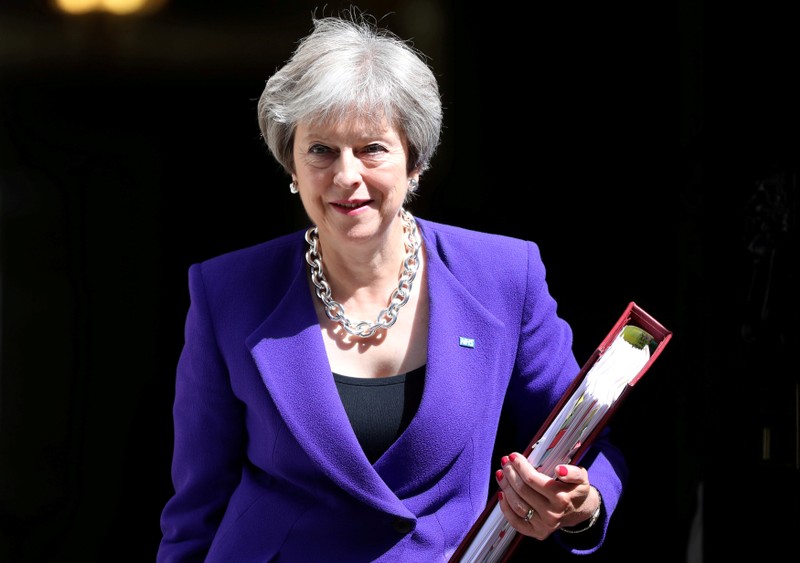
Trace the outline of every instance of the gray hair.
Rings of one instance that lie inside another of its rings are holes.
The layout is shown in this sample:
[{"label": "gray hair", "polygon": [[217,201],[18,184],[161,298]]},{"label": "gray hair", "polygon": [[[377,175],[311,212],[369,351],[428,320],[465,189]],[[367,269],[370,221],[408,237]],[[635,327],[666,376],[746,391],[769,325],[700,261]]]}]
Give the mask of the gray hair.
[{"label": "gray hair", "polygon": [[329,121],[365,119],[377,123],[385,119],[405,135],[409,149],[408,172],[415,170],[421,173],[429,168],[431,159],[440,141],[442,122],[442,105],[437,81],[423,54],[410,44],[386,29],[377,26],[374,18],[354,9],[344,11],[342,17],[312,18],[313,26],[312,32],[301,40],[289,61],[269,78],[258,103],[258,119],[263,138],[270,152],[283,168],[290,174],[294,171],[293,144],[297,123],[303,121],[317,123]]}]

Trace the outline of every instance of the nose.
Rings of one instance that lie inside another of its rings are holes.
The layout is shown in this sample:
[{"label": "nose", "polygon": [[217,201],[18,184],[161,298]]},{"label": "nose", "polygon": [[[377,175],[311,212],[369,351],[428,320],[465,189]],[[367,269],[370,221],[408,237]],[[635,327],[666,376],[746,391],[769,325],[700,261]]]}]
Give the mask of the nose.
[{"label": "nose", "polygon": [[362,182],[361,169],[362,163],[351,150],[343,150],[337,160],[334,178],[334,183],[338,186],[349,189],[357,188]]}]

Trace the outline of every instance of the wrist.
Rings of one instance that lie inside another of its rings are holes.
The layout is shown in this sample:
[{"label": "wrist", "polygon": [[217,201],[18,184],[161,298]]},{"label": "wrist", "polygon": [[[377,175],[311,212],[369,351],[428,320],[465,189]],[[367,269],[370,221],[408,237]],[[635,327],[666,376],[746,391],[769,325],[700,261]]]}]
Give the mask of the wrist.
[{"label": "wrist", "polygon": [[591,514],[590,518],[574,526],[561,528],[562,532],[573,534],[585,532],[593,527],[599,519],[602,511],[602,497],[596,488],[592,487],[593,489],[597,491],[598,499],[598,503],[596,508]]}]

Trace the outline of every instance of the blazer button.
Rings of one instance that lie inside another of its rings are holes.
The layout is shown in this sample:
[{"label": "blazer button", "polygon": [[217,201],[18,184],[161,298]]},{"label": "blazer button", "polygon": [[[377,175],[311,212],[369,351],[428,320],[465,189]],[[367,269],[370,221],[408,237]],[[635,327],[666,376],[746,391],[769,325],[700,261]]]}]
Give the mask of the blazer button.
[{"label": "blazer button", "polygon": [[393,524],[394,529],[399,533],[404,535],[410,532],[413,528],[413,524],[410,520],[399,517],[394,519]]}]

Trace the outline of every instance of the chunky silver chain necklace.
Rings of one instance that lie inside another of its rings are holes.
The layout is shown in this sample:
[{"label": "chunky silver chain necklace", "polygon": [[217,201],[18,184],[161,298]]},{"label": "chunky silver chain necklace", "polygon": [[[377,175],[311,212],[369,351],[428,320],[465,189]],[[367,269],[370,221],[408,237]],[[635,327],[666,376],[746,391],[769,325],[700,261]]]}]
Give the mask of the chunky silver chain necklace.
[{"label": "chunky silver chain necklace", "polygon": [[331,288],[325,277],[318,246],[319,241],[317,226],[309,228],[304,235],[310,249],[306,252],[306,260],[311,269],[311,279],[316,289],[316,294],[323,304],[328,317],[342,326],[348,334],[369,339],[378,329],[387,329],[396,323],[398,312],[409,300],[413,283],[419,267],[419,252],[421,244],[415,219],[404,207],[401,212],[404,229],[404,243],[406,250],[406,256],[403,262],[403,270],[400,276],[397,289],[394,290],[390,298],[390,304],[378,314],[376,322],[358,321],[354,322],[346,317],[344,306],[331,298]]}]

